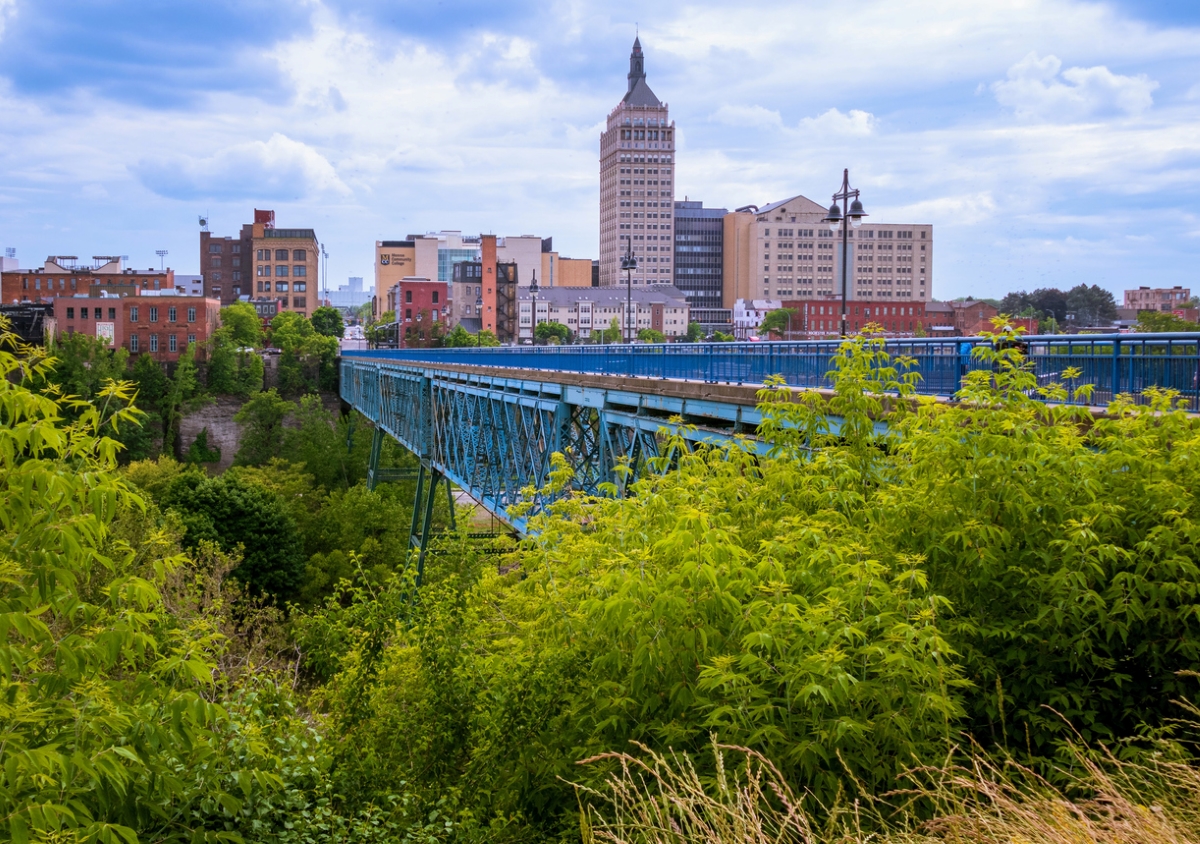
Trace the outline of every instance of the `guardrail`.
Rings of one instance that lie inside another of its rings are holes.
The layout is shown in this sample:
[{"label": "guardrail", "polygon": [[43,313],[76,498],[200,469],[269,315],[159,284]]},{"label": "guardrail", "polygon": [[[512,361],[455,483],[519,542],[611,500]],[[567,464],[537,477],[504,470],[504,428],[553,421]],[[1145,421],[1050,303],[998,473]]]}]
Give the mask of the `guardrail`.
[{"label": "guardrail", "polygon": [[[835,340],[808,341],[558,346],[532,346],[438,349],[344,350],[344,356],[430,364],[454,364],[722,383],[759,384],[772,375],[781,375],[789,385],[800,387],[828,387],[830,362],[840,343]],[[1194,411],[1200,411],[1200,333],[1153,334],[1028,336],[1021,339],[1039,385],[1062,380],[1061,372],[1074,366],[1082,371],[1075,384],[1094,384],[1093,404],[1105,405],[1117,394],[1128,393],[1139,398],[1149,386],[1176,389]],[[976,338],[914,338],[887,341],[889,354],[911,356],[919,376],[918,393],[949,397],[958,391],[967,372],[990,367],[970,354],[972,349],[991,340]]]}]

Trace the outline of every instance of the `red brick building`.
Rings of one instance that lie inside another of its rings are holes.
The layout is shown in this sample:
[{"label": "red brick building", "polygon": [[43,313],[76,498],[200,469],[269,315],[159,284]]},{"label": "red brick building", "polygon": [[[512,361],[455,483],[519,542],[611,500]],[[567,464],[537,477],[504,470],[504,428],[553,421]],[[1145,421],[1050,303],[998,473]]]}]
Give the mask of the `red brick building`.
[{"label": "red brick building", "polygon": [[[388,309],[395,311],[401,348],[406,345],[406,334],[423,333],[436,323],[446,324],[448,316],[448,284],[421,277],[405,277],[388,291]],[[408,329],[417,329],[416,333]]]},{"label": "red brick building", "polygon": [[[847,301],[847,330],[852,333],[860,331],[870,323],[881,325],[885,334],[900,336],[914,336],[919,329],[924,330],[928,324],[924,302],[914,300],[902,303],[894,302],[851,301]],[[793,332],[805,331],[809,337],[835,336],[839,333],[841,322],[841,299],[826,299],[822,300],[797,300],[783,301],[782,307],[794,310],[798,313],[793,319]]]},{"label": "red brick building", "polygon": [[114,295],[97,289],[94,294],[58,297],[53,302],[58,335],[80,333],[105,338],[111,348],[126,348],[133,357],[147,352],[158,362],[174,363],[192,342],[196,345],[196,358],[202,361],[206,354],[206,341],[219,325],[220,303],[216,298],[173,295]]},{"label": "red brick building", "polygon": [[83,294],[100,289],[127,294],[135,291],[172,291],[175,287],[174,269],[156,270],[135,270],[126,268],[122,256],[93,256],[93,264],[80,266],[75,256],[49,256],[40,268],[11,270],[0,274],[0,300],[5,304],[28,302],[48,302],[59,297]]}]

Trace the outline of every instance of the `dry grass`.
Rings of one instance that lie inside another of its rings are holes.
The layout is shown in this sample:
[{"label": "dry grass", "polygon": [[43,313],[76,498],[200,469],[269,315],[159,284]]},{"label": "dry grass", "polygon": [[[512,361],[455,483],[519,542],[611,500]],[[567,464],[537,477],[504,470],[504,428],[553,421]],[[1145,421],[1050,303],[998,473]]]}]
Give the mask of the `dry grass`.
[{"label": "dry grass", "polygon": [[[580,763],[615,765],[601,789],[577,787],[580,798],[582,835],[585,844],[794,844],[933,844],[1200,844],[1200,764],[1182,749],[1200,737],[1200,724],[1182,722],[1174,742],[1160,742],[1133,761],[1121,760],[1103,747],[1072,746],[1070,771],[1061,771],[1065,785],[1057,785],[1015,762],[993,758],[975,748],[961,764],[913,770],[906,787],[863,806],[852,803],[811,813],[770,761],[748,748],[713,743],[717,771],[715,782],[706,783],[686,754],[658,754],[642,747],[640,754],[605,754]],[[1200,718],[1200,710],[1185,704],[1192,715]]]}]

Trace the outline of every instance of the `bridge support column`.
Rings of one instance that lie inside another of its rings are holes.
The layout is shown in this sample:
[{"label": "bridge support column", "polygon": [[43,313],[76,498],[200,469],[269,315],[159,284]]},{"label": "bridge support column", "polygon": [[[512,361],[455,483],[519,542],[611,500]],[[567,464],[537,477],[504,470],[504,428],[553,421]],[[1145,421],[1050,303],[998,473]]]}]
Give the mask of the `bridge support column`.
[{"label": "bridge support column", "polygon": [[367,490],[374,491],[379,479],[379,465],[385,433],[378,424],[374,428],[367,469]]},{"label": "bridge support column", "polygon": [[449,511],[449,526],[451,531],[455,530],[455,520],[454,503],[450,480],[423,460],[417,474],[417,479],[410,530],[410,548],[417,551],[417,572],[415,584],[418,589],[422,584],[425,560],[431,535],[435,503],[439,486],[444,483]]}]

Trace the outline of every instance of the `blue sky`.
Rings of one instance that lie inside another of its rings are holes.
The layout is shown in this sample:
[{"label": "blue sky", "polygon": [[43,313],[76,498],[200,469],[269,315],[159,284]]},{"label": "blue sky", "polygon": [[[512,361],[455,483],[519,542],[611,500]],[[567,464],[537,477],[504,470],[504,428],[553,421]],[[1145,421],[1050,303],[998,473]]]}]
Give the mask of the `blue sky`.
[{"label": "blue sky", "polygon": [[847,166],[874,220],[935,224],[934,293],[938,297],[1000,295],[1012,289],[1097,283],[1115,292],[1140,284],[1200,284],[1200,2],[1100,3],[1077,0],[857,1],[851,6],[798,0],[643,2],[429,0],[213,0],[203,5],[154,0],[0,0],[0,245],[16,247],[23,265],[37,265],[48,254],[129,254],[135,267],[157,266],[157,248],[180,273],[198,271],[197,216],[208,215],[215,233],[234,234],[255,208],[275,208],[280,226],[312,226],[327,247],[332,286],[355,274],[370,278],[373,241],[438,229],[552,236],[564,255],[593,258],[597,252],[598,138],[605,115],[623,94],[634,27],[640,28],[651,86],[671,107],[678,129],[678,194],[726,208],[766,203],[799,193],[825,203]]}]

